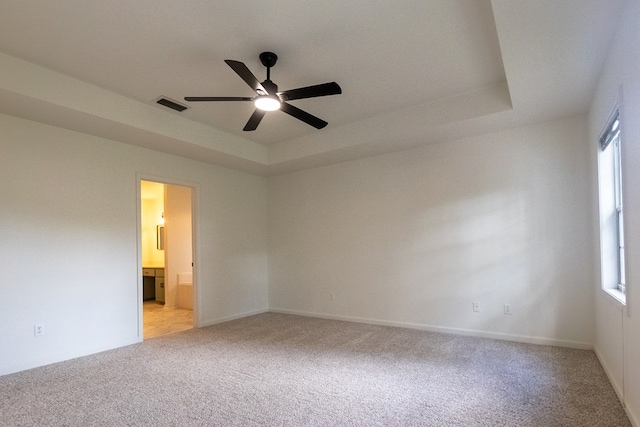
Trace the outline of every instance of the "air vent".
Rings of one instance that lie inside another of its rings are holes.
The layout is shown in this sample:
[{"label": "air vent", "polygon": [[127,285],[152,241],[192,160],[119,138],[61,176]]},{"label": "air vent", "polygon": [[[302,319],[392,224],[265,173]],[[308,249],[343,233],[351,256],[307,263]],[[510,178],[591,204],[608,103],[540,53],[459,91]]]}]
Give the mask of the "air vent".
[{"label": "air vent", "polygon": [[189,108],[176,102],[166,97],[162,97],[155,101],[159,104],[179,112],[181,112]]}]

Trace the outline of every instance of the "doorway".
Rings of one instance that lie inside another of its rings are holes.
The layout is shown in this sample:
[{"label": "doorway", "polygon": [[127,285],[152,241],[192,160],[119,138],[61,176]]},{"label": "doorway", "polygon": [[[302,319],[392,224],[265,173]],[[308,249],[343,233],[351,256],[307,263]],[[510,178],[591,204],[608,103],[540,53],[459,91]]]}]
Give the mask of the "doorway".
[{"label": "doorway", "polygon": [[142,338],[146,339],[191,328],[194,326],[194,301],[193,258],[193,188],[187,186],[140,179],[140,236],[142,283],[140,314],[142,318],[141,329]]}]

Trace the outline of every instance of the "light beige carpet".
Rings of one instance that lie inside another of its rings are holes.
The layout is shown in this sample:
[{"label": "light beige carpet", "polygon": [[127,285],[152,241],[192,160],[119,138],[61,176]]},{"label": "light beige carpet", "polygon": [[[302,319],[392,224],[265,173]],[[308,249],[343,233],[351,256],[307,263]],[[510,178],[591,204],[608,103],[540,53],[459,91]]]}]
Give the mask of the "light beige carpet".
[{"label": "light beige carpet", "polygon": [[631,426],[594,352],[532,345],[403,329],[268,313],[210,327],[179,332],[120,349],[0,377],[0,426],[415,426]]}]

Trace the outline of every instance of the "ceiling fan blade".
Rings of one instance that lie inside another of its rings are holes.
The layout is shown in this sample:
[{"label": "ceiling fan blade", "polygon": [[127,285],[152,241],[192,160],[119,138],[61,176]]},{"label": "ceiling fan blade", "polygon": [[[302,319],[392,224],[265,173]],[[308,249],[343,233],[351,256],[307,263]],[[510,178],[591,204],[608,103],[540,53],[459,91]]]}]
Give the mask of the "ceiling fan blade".
[{"label": "ceiling fan blade", "polygon": [[340,86],[335,82],[332,82],[306,87],[289,90],[279,93],[282,99],[286,101],[300,99],[323,96],[341,94],[342,92]]},{"label": "ceiling fan blade", "polygon": [[185,97],[184,99],[189,102],[198,102],[205,101],[203,102],[214,101],[253,101],[253,98],[247,97]]},{"label": "ceiling fan blade", "polygon": [[[244,63],[238,61],[230,60],[225,60],[225,62],[258,94],[266,95],[268,92],[246,66]],[[259,92],[262,91],[262,93]]]},{"label": "ceiling fan blade", "polygon": [[243,131],[252,131],[256,129],[259,124],[266,113],[266,111],[258,109],[256,109],[248,121],[243,129]]},{"label": "ceiling fan blade", "polygon": [[300,109],[284,102],[283,102],[280,109],[284,112],[318,129],[322,129],[329,123]]}]

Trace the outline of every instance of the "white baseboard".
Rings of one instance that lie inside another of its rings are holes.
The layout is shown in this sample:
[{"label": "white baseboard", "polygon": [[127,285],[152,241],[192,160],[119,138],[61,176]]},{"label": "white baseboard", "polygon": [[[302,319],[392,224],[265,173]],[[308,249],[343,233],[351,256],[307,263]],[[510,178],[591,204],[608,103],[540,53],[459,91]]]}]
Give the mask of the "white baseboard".
[{"label": "white baseboard", "polygon": [[613,374],[607,362],[602,356],[601,352],[599,351],[597,347],[594,347],[594,351],[610,382],[620,401],[624,403],[624,394],[621,386]]},{"label": "white baseboard", "polygon": [[257,310],[246,312],[235,315],[214,319],[207,320],[199,323],[196,327],[205,327],[214,325],[251,316],[268,312],[269,310],[266,308]]},{"label": "white baseboard", "polygon": [[319,313],[275,308],[270,308],[268,311],[276,313],[298,315],[310,317],[354,322],[359,323],[398,327],[450,334],[487,338],[541,345],[547,345],[577,349],[588,350],[594,350],[593,344],[589,343],[538,337],[482,331],[477,330],[456,328],[401,322],[372,319],[348,316]]},{"label": "white baseboard", "polygon": [[624,393],[622,387],[614,376],[608,364],[596,346],[594,351],[610,382],[619,399],[622,404],[633,427],[640,427],[640,419],[628,406],[625,401]]},{"label": "white baseboard", "polygon": [[636,416],[633,412],[629,407],[625,405],[625,411],[633,427],[640,427],[640,417]]},{"label": "white baseboard", "polygon": [[108,351],[142,342],[142,339],[136,336],[124,339],[120,339],[99,344],[95,346],[89,346],[78,351],[76,347],[71,347],[63,349],[59,351],[51,352],[34,353],[33,357],[26,358],[18,360],[12,365],[0,367],[0,376],[11,374],[39,367],[62,362],[103,352]]}]

